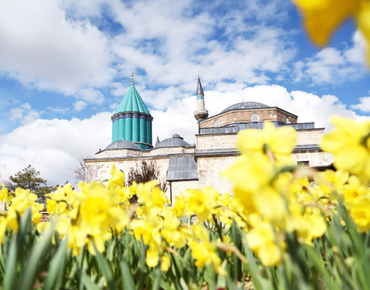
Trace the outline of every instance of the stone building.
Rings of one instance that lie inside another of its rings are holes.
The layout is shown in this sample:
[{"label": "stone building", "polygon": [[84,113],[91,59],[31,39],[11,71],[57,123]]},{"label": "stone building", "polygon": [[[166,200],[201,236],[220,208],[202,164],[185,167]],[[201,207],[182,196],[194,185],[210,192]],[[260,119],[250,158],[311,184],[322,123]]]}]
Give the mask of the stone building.
[{"label": "stone building", "polygon": [[[198,123],[198,132],[194,132],[196,140],[195,144],[189,144],[178,133],[162,141],[158,140],[154,147],[150,147],[151,139],[143,139],[127,138],[125,136],[142,136],[141,126],[139,133],[131,132],[127,133],[128,130],[137,130],[137,126],[132,126],[136,121],[130,122],[131,126],[115,126],[117,110],[112,117],[113,125],[113,142],[104,149],[95,154],[95,158],[85,159],[86,166],[99,166],[99,179],[108,179],[113,162],[118,169],[128,172],[130,167],[135,167],[137,162],[143,160],[153,160],[160,169],[160,177],[162,181],[167,180],[170,184],[169,189],[166,193],[171,201],[178,194],[188,188],[202,188],[207,185],[213,186],[221,193],[232,191],[232,184],[226,179],[220,178],[220,173],[236,160],[239,154],[235,146],[238,132],[247,129],[263,129],[264,121],[270,121],[277,127],[289,126],[294,127],[298,135],[298,142],[292,154],[298,165],[320,168],[328,168],[332,163],[332,156],[328,153],[322,151],[318,144],[324,133],[324,128],[315,128],[314,122],[298,123],[298,116],[277,107],[273,107],[257,102],[244,102],[235,104],[226,108],[218,114],[208,117],[208,112],[205,108],[204,94],[199,77],[196,96],[197,110],[193,113]],[[131,97],[132,91],[135,91],[135,100],[142,105],[146,117],[151,117],[132,82],[131,86],[120,104],[125,103]],[[127,130],[124,132],[115,132],[119,130]]]}]

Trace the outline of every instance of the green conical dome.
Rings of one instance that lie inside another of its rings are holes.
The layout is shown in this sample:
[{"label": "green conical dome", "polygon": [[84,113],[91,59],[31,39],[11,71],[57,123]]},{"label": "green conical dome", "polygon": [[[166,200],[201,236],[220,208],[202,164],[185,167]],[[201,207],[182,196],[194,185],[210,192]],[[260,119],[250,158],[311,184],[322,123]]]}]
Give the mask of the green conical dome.
[{"label": "green conical dome", "polygon": [[150,114],[145,104],[133,84],[131,84],[130,88],[129,88],[117,109],[116,108],[115,114],[123,112],[135,112]]},{"label": "green conical dome", "polygon": [[123,140],[134,142],[143,149],[148,149],[152,148],[152,122],[153,118],[150,114],[145,104],[133,84],[133,75],[131,85],[111,118],[113,123],[112,126],[112,142]]}]

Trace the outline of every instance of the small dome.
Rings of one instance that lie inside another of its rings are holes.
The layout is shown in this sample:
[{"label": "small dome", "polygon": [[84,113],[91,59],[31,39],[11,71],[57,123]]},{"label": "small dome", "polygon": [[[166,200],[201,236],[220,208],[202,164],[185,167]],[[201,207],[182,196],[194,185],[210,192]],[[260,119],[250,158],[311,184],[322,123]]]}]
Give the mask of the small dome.
[{"label": "small dome", "polygon": [[133,142],[124,140],[121,140],[114,142],[109,145],[105,148],[105,150],[120,149],[125,149],[138,150],[142,150],[138,145]]},{"label": "small dome", "polygon": [[181,139],[183,140],[183,136],[182,138],[179,134],[174,134],[173,133],[172,138],[176,138]]},{"label": "small dome", "polygon": [[182,139],[184,138],[182,138],[179,134],[175,134],[171,136],[173,137],[165,139],[157,144],[154,148],[154,149],[159,148],[178,147],[188,147],[191,145]]},{"label": "small dome", "polygon": [[0,190],[2,189],[2,185],[3,183],[5,187],[9,190],[10,190],[14,191],[15,189],[15,188],[12,183],[8,180],[4,179],[0,179]]},{"label": "small dome", "polygon": [[242,102],[240,103],[234,104],[224,109],[221,113],[223,113],[234,110],[248,109],[259,108],[268,108],[268,106],[262,103],[256,102]]}]

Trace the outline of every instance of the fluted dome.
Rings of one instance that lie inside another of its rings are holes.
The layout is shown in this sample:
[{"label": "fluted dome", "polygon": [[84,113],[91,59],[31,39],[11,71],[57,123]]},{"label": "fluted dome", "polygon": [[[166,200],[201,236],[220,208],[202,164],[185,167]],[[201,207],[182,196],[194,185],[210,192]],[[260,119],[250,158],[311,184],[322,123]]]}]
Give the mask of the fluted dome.
[{"label": "fluted dome", "polygon": [[149,115],[150,114],[145,104],[136,89],[134,85],[132,84],[129,88],[121,102],[118,107],[115,111],[114,114],[116,114],[122,112],[136,112],[145,113]]},{"label": "fluted dome", "polygon": [[107,146],[106,149],[106,150],[119,149],[125,149],[138,150],[142,150],[138,145],[133,142],[124,140],[121,140],[114,142]]},{"label": "fluted dome", "polygon": [[173,137],[165,139],[157,144],[154,148],[161,148],[178,147],[188,147],[191,145],[182,139],[184,138],[182,138],[179,134],[175,134],[171,136]]},{"label": "fluted dome", "polygon": [[223,113],[234,110],[248,109],[259,108],[268,108],[268,106],[262,103],[256,102],[240,102],[242,103],[237,103],[230,106],[224,109],[221,113]]}]

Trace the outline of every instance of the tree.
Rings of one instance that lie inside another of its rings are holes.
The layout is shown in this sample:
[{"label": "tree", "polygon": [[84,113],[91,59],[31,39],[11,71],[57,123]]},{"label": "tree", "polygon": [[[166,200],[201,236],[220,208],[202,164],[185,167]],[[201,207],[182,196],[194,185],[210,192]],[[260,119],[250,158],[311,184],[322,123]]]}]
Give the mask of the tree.
[{"label": "tree", "polygon": [[[134,181],[138,184],[141,183],[145,183],[152,180],[159,180],[160,171],[155,162],[142,160],[141,162],[137,162],[135,167],[131,167],[125,177],[126,186],[131,186]],[[158,186],[161,190],[165,192],[168,188],[168,181],[160,181]],[[137,203],[137,197],[135,194],[130,200],[131,203]]]},{"label": "tree", "polygon": [[102,165],[94,164],[86,164],[82,155],[78,161],[79,164],[75,167],[76,168],[71,169],[75,175],[75,178],[79,181],[84,181],[88,183],[93,181],[98,180],[98,175],[100,168],[101,170]]},{"label": "tree", "polygon": [[40,172],[35,170],[31,165],[27,167],[18,172],[13,176],[8,177],[13,183],[15,188],[19,187],[23,189],[30,189],[31,192],[35,194],[39,197],[40,201],[45,201],[45,195],[55,190],[58,185],[55,187],[47,186],[47,180],[40,177]]}]

